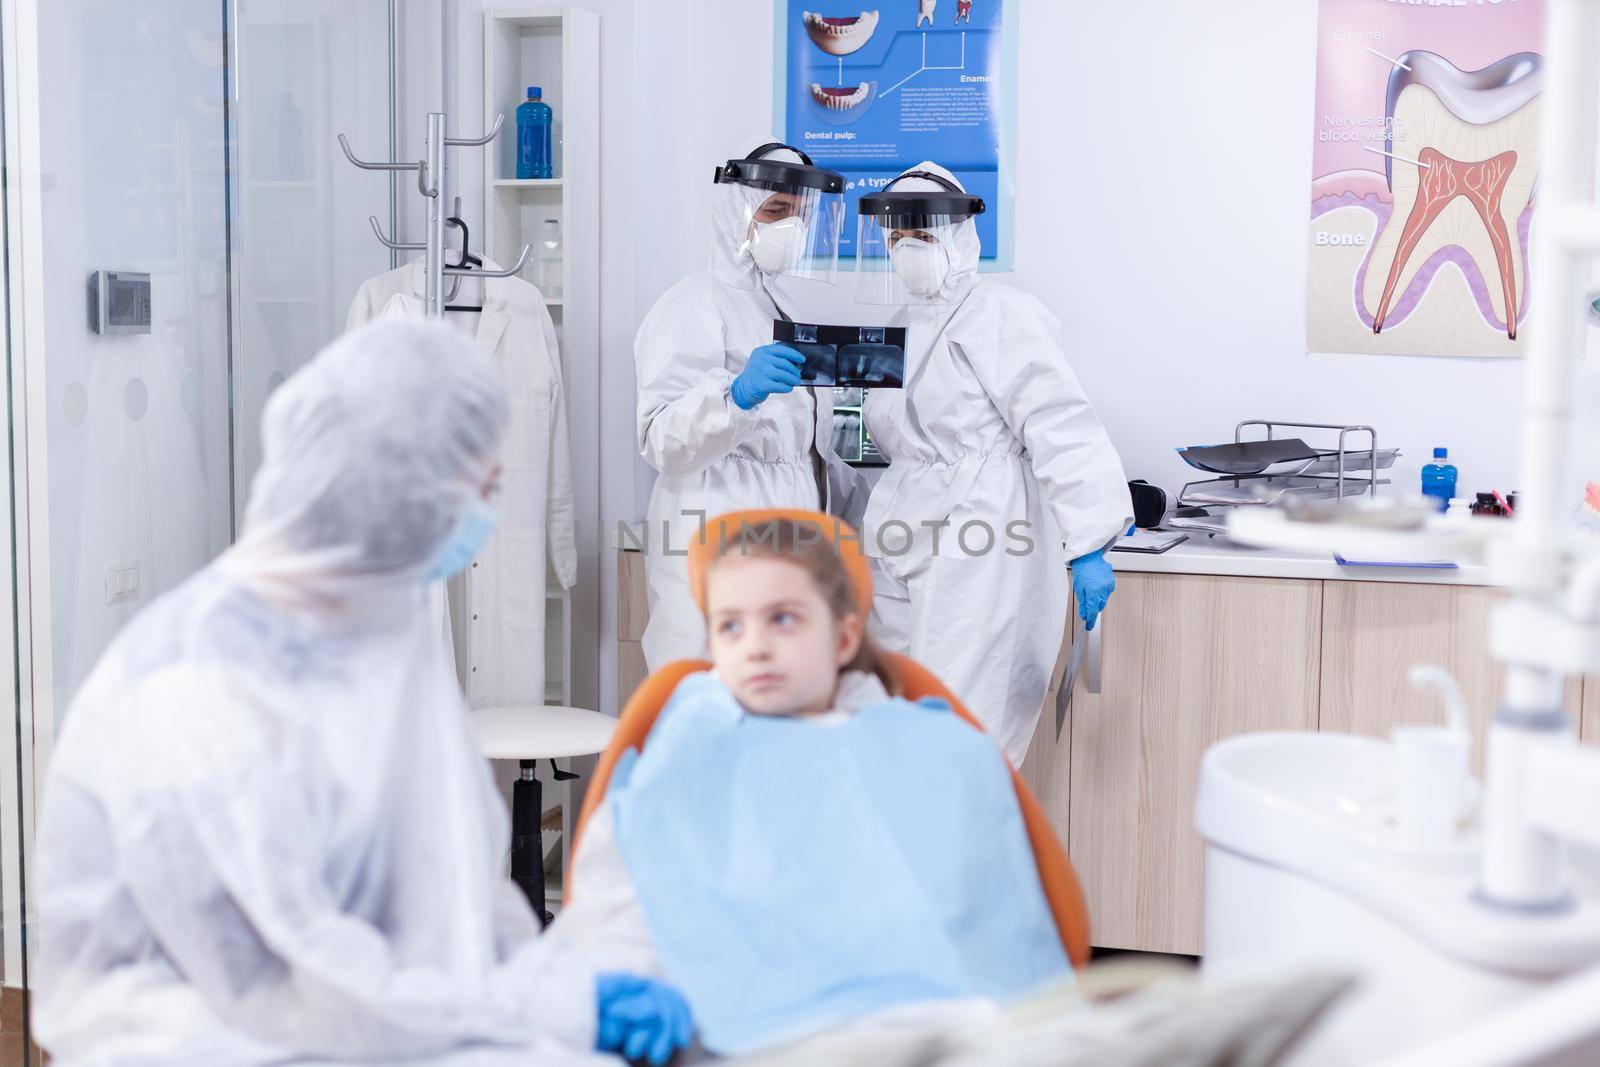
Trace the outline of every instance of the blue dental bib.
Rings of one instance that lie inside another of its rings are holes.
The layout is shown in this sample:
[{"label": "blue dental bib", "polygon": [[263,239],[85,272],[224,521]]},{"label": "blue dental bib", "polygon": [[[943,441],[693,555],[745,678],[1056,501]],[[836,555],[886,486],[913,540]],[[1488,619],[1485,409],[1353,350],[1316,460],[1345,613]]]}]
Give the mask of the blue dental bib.
[{"label": "blue dental bib", "polygon": [[1070,974],[1024,826],[1009,767],[992,741],[956,717],[945,704],[888,699],[866,705],[844,720],[747,715],[723,683],[705,673],[685,677],[659,718],[642,755],[631,751],[619,762],[609,795],[620,849],[661,957],[663,973],[688,998],[707,1049],[736,1055],[893,1007],[927,1000],[981,996],[1006,1001]]}]

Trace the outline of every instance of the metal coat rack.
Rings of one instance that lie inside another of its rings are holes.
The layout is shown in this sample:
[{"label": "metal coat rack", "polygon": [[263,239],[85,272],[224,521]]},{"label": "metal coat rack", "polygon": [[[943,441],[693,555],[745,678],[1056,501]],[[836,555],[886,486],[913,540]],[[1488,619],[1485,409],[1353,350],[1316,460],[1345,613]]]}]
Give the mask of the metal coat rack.
[{"label": "metal coat rack", "polygon": [[489,133],[477,138],[451,138],[446,135],[447,115],[441,112],[429,112],[424,159],[414,163],[364,161],[353,154],[345,134],[338,134],[338,141],[348,160],[360,169],[381,171],[417,171],[417,189],[425,199],[427,211],[424,243],[399,243],[385,234],[376,215],[368,216],[371,227],[380,242],[394,251],[424,251],[426,272],[425,305],[427,317],[443,317],[446,298],[443,279],[446,275],[455,276],[451,292],[459,285],[459,277],[506,278],[519,274],[531,256],[531,246],[525,243],[514,266],[503,270],[473,270],[446,265],[444,234],[446,218],[444,188],[448,167],[444,151],[451,147],[484,147],[498,136],[503,126],[504,113],[497,115]]}]

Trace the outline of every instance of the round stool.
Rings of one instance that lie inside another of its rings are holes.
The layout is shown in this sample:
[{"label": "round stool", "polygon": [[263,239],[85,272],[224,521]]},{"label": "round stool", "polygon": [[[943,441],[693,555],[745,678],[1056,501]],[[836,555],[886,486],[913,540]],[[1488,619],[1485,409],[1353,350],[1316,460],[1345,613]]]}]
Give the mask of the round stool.
[{"label": "round stool", "polygon": [[567,781],[579,776],[555,767],[553,760],[598,754],[604,750],[616,729],[617,719],[595,711],[563,706],[515,705],[481,709],[471,712],[472,726],[479,749],[489,759],[519,760],[520,774],[513,787],[511,877],[522,889],[543,925],[553,918],[546,909],[546,891],[540,831],[542,816],[542,786],[535,774],[537,759],[551,759],[555,781]]}]

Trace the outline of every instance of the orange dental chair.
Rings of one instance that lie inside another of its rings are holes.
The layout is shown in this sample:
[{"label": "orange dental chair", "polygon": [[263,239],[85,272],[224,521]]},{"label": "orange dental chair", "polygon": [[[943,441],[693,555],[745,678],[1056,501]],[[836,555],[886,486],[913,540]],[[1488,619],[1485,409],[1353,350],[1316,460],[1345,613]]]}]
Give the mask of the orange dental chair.
[{"label": "orange dental chair", "polygon": [[[729,543],[742,527],[756,527],[782,518],[813,527],[836,548],[853,582],[857,605],[863,620],[870,618],[872,599],[871,570],[857,534],[847,523],[818,512],[793,509],[755,509],[728,513],[708,520],[703,536],[689,546],[688,563],[691,588],[702,613],[706,610],[705,577],[721,546]],[[1087,910],[1077,877],[1043,810],[1023,779],[1013,770],[1012,777],[1022,818],[1036,859],[1041,884],[1065,950],[1074,967],[1082,967],[1090,957]],[[643,748],[660,713],[684,676],[712,668],[703,660],[678,660],[652,673],[629,697],[612,740],[601,755],[584,800],[568,857],[569,871],[581,845],[585,824],[606,795],[615,765],[625,750]],[[944,699],[962,720],[981,732],[982,726],[963,705],[930,671],[902,654],[883,652],[882,657],[908,701],[930,696]]]}]

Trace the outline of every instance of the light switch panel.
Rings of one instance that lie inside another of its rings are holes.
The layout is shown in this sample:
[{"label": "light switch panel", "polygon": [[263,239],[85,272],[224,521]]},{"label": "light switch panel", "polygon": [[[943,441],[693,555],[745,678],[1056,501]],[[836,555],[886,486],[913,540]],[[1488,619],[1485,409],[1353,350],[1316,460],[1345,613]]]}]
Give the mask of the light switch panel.
[{"label": "light switch panel", "polygon": [[107,606],[137,600],[139,596],[139,559],[134,557],[110,561],[106,567],[105,586]]}]

